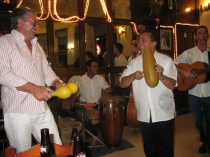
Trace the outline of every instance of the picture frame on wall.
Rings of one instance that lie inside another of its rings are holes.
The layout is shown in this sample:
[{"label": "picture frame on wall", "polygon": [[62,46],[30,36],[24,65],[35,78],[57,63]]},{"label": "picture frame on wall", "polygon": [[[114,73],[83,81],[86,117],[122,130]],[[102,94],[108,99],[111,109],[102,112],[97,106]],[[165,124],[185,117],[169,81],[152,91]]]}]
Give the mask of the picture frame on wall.
[{"label": "picture frame on wall", "polygon": [[173,48],[173,32],[172,28],[160,28],[160,50],[169,51],[171,51]]}]

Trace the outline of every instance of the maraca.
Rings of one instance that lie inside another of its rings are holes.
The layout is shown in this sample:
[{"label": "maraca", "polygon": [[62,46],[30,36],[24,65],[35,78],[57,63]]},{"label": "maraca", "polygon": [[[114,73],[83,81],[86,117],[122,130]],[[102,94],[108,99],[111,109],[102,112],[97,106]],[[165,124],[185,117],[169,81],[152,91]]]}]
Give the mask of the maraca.
[{"label": "maraca", "polygon": [[69,98],[72,94],[72,92],[70,88],[66,86],[62,86],[58,88],[53,92],[53,94],[52,95],[62,99],[66,99]]},{"label": "maraca", "polygon": [[73,94],[77,93],[78,89],[78,85],[75,83],[73,82],[71,82],[66,85],[66,86],[70,88],[72,92],[72,94]]},{"label": "maraca", "polygon": [[148,86],[152,88],[156,86],[157,86],[157,85],[159,81],[159,76],[157,72],[155,70],[155,66],[156,60],[155,62],[154,54],[152,52],[151,48],[147,47],[148,48],[144,48],[143,58],[143,62],[144,76],[146,82]]}]

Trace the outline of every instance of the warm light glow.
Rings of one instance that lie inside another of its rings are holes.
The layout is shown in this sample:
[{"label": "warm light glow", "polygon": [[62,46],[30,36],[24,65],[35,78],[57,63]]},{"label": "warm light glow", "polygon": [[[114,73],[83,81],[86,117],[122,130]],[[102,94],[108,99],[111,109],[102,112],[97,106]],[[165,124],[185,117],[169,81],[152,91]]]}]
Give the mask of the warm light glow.
[{"label": "warm light glow", "polygon": [[17,3],[17,7],[18,9],[21,5],[23,1],[24,0],[20,0],[19,3],[18,5]]},{"label": "warm light glow", "polygon": [[[50,16],[55,21],[59,21],[63,23],[71,23],[81,21],[85,19],[86,18],[89,7],[90,0],[86,0],[86,3],[84,11],[84,17],[81,18],[77,16],[72,16],[65,18],[60,17],[57,12],[57,0],[47,0],[47,8],[45,8],[46,10],[46,15],[47,16],[43,17],[44,13],[44,8],[42,0],[39,0],[40,10],[41,14],[38,18],[38,20],[45,20]],[[108,12],[106,5],[105,0],[100,0],[101,5],[104,13],[107,17],[108,22],[111,22],[112,20]],[[20,0],[18,5],[17,6],[18,9],[21,5],[23,1],[24,0]],[[53,5],[53,9],[52,7]]]},{"label": "warm light glow", "polygon": [[70,43],[68,45],[68,49],[73,49],[74,48],[74,44]]},{"label": "warm light glow", "polygon": [[208,3],[207,1],[203,3],[205,4],[202,6],[205,6],[203,7],[208,6],[209,1]]},{"label": "warm light glow", "polygon": [[125,38],[126,36],[126,26],[116,26],[118,25],[114,26],[114,27],[117,31],[120,38],[121,38],[123,34]]},{"label": "warm light glow", "polygon": [[137,30],[136,24],[133,22],[130,23],[133,25],[133,32],[137,34],[139,34]]},{"label": "warm light glow", "polygon": [[108,22],[111,22],[112,20],[109,14],[104,0],[100,0],[102,7],[103,10],[105,15],[107,15],[107,18]]},{"label": "warm light glow", "polygon": [[97,44],[96,45],[97,55],[100,55],[101,51],[101,47]]},{"label": "warm light glow", "polygon": [[203,11],[209,10],[210,8],[209,9],[210,2],[206,1],[203,3],[204,4],[200,6],[200,10]]},{"label": "warm light glow", "polygon": [[192,10],[190,8],[186,8],[185,11],[186,12],[190,12]]},{"label": "warm light glow", "polygon": [[121,34],[125,33],[125,27],[124,26],[120,26],[118,29],[118,32],[121,36]]}]

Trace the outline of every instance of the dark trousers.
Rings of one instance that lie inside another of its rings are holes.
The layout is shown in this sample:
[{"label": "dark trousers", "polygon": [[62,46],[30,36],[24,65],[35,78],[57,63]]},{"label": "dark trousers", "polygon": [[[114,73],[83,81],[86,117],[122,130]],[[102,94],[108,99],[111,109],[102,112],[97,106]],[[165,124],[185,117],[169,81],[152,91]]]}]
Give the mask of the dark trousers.
[{"label": "dark trousers", "polygon": [[144,145],[144,150],[146,157],[174,157],[174,119],[171,120],[153,123],[149,122],[151,123],[140,122],[140,127],[141,127]]},{"label": "dark trousers", "polygon": [[[81,122],[85,121],[84,122],[84,125],[85,129],[86,129],[94,135],[97,136],[98,134],[98,124],[92,124],[92,120],[87,116],[87,110],[84,108],[77,108],[76,111],[76,119]],[[86,134],[87,137],[91,135],[87,134]]]},{"label": "dark trousers", "polygon": [[[200,140],[202,143],[206,143],[209,147],[210,145],[210,97],[199,97],[191,95],[190,94],[188,98],[191,113],[192,113],[194,117],[194,121],[195,125],[198,130],[200,134]],[[204,118],[205,124],[206,125],[204,128],[203,123],[203,116],[204,114]],[[206,130],[204,129],[205,127],[206,129]],[[202,108],[203,106],[203,110]]]}]

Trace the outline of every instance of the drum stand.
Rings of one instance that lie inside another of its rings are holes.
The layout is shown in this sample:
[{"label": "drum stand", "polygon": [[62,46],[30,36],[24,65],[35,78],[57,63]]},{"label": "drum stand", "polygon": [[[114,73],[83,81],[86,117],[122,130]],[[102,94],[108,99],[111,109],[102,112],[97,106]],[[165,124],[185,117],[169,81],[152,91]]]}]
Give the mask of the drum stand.
[{"label": "drum stand", "polygon": [[98,147],[102,147],[106,146],[99,138],[92,134],[89,130],[85,129],[84,122],[84,108],[82,108],[82,112],[81,116],[82,120],[82,132],[83,140],[85,141],[86,140],[85,131],[99,142],[103,145],[86,146],[90,148]]}]

